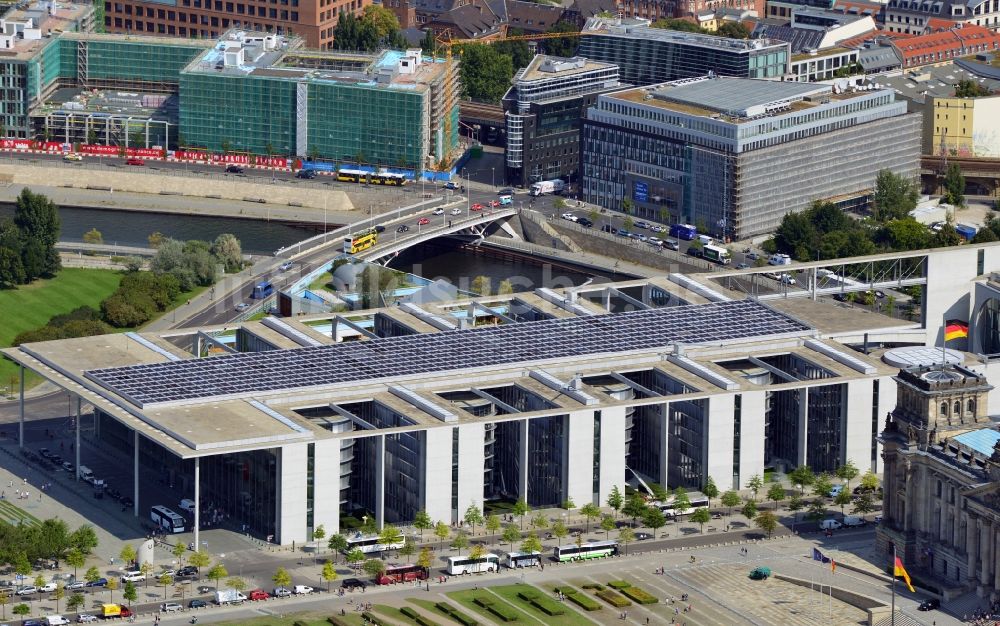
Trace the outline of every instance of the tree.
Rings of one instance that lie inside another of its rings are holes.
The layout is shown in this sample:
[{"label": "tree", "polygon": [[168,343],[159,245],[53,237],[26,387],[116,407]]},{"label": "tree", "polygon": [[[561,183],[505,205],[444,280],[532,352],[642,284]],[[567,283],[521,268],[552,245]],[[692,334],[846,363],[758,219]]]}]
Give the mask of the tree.
[{"label": "tree", "polygon": [[704,524],[709,522],[711,518],[709,511],[707,508],[702,507],[695,510],[690,517],[690,521],[691,521],[699,524],[702,535],[704,531]]},{"label": "tree", "polygon": [[102,233],[95,228],[92,229],[83,234],[83,242],[94,245],[99,245],[103,244],[103,238]]},{"label": "tree", "polygon": [[838,467],[835,473],[837,477],[845,481],[848,489],[850,489],[850,483],[857,477],[860,472],[852,460],[848,459],[845,463]]},{"label": "tree", "polygon": [[514,71],[512,59],[487,44],[468,44],[461,46],[462,54],[460,65],[460,75],[463,97],[486,103],[499,103],[510,84]]},{"label": "tree", "polygon": [[1000,240],[991,228],[980,228],[970,242],[974,244],[983,243],[988,243]]},{"label": "tree", "polygon": [[483,558],[486,553],[485,547],[481,544],[474,544],[471,548],[469,558],[473,560],[478,560]]},{"label": "tree", "polygon": [[472,293],[484,296],[490,295],[491,291],[491,280],[488,276],[480,275],[475,277],[472,281],[469,289]]},{"label": "tree", "polygon": [[800,495],[804,493],[804,488],[812,484],[815,480],[815,476],[812,469],[807,465],[800,465],[790,472],[788,476],[793,485],[798,486],[800,493]]},{"label": "tree", "polygon": [[271,579],[275,586],[281,588],[287,588],[291,586],[292,580],[288,571],[283,567],[278,567],[273,575]]},{"label": "tree", "polygon": [[221,579],[228,576],[228,572],[224,565],[220,563],[217,563],[208,571],[206,575],[209,579],[214,581],[216,586],[216,591],[218,588],[218,584]]},{"label": "tree", "polygon": [[634,227],[634,220],[630,215],[626,215],[623,221],[623,226],[624,230],[631,232]]},{"label": "tree", "polygon": [[710,475],[702,489],[702,491],[709,500],[709,507],[711,507],[711,500],[719,496],[720,492],[716,484]]},{"label": "tree", "polygon": [[513,544],[521,538],[520,532],[517,527],[512,524],[508,524],[504,529],[503,533],[501,536],[501,544],[506,543],[513,549]]},{"label": "tree", "polygon": [[496,514],[492,514],[487,517],[486,518],[484,526],[487,531],[495,538],[496,535],[502,525],[500,518]]},{"label": "tree", "polygon": [[84,575],[84,580],[90,583],[96,583],[101,577],[99,570],[96,566],[92,566],[88,568]]},{"label": "tree", "polygon": [[677,487],[673,493],[673,502],[674,510],[679,514],[686,511],[691,508],[691,502],[686,490],[681,487]]},{"label": "tree", "polygon": [[16,615],[24,617],[30,613],[30,608],[26,603],[22,603],[13,607],[12,612]]},{"label": "tree", "polygon": [[[11,599],[7,591],[0,591],[0,609],[2,609],[2,616],[0,619],[6,619],[6,605],[10,603]],[[74,594],[80,596],[82,600],[82,594]]]},{"label": "tree", "polygon": [[46,196],[33,193],[29,188],[23,188],[15,203],[14,224],[20,233],[22,242],[22,258],[26,274],[26,279],[30,281],[41,276],[53,276],[61,267],[59,254],[55,247],[59,239],[61,224],[57,206]]},{"label": "tree", "polygon": [[729,490],[722,494],[720,503],[728,508],[727,515],[731,515],[733,507],[737,506],[741,503],[741,499],[737,491]]},{"label": "tree", "polygon": [[[66,606],[68,611],[72,612],[76,612],[84,606],[86,601],[85,596],[81,593],[73,593],[67,600]],[[0,598],[0,602],[2,602],[2,598]]]},{"label": "tree", "polygon": [[860,485],[864,491],[869,491],[873,492],[877,490],[879,486],[879,481],[877,476],[873,472],[869,470],[860,478]]},{"label": "tree", "polygon": [[517,499],[512,508],[512,513],[519,517],[521,530],[524,530],[524,518],[531,510],[524,499]]},{"label": "tree", "polygon": [[766,493],[768,499],[774,502],[774,510],[777,510],[778,503],[785,498],[785,489],[779,482],[773,482]]},{"label": "tree", "polygon": [[147,237],[148,246],[154,249],[158,249],[162,243],[167,239],[160,231],[156,231],[151,234]]},{"label": "tree", "polygon": [[498,286],[497,295],[507,295],[513,293],[513,285],[511,280],[507,279],[503,279]]},{"label": "tree", "polygon": [[863,516],[874,511],[874,503],[870,492],[862,492],[857,499],[853,502],[852,514],[861,515]]},{"label": "tree", "polygon": [[460,557],[463,550],[468,547],[470,543],[468,534],[463,531],[459,531],[454,536],[451,543],[451,547],[458,550]]},{"label": "tree", "polygon": [[219,235],[212,244],[209,252],[225,267],[225,271],[229,273],[241,271],[243,264],[243,256],[240,241],[232,234],[224,233]]},{"label": "tree", "polygon": [[[17,285],[25,283],[27,279],[22,258],[18,250],[6,247],[0,247],[0,287],[11,289]],[[16,345],[21,342],[15,342]]]},{"label": "tree", "polygon": [[385,571],[386,567],[385,562],[380,559],[367,559],[361,568],[374,579],[379,578]]},{"label": "tree", "polygon": [[652,506],[654,507],[648,507],[643,516],[643,523],[652,530],[654,537],[657,535],[659,529],[666,525],[666,516],[658,507]]},{"label": "tree", "polygon": [[887,169],[883,169],[878,172],[876,179],[875,191],[873,196],[874,214],[876,221],[883,222],[907,218],[912,210],[916,208],[919,196],[918,191],[912,181],[902,175],[898,175]]},{"label": "tree", "polygon": [[777,516],[773,512],[763,511],[758,514],[754,520],[755,525],[759,528],[767,532],[768,538],[771,538],[773,532],[777,526],[778,522]]},{"label": "tree", "polygon": [[177,541],[174,545],[172,549],[172,555],[177,561],[179,566],[183,566],[187,552],[186,547],[183,542]]},{"label": "tree", "polygon": [[828,497],[833,487],[831,476],[826,473],[820,473],[815,479],[812,485],[813,491],[813,495],[821,497]]},{"label": "tree", "polygon": [[61,583],[57,583],[56,589],[53,592],[51,597],[55,600],[56,606],[56,612],[60,611],[59,610],[59,603],[62,598],[65,597],[65,586]]},{"label": "tree", "polygon": [[363,561],[367,558],[364,552],[359,548],[353,548],[346,556],[347,562],[353,566],[355,566],[359,563]]},{"label": "tree", "polygon": [[972,98],[990,95],[991,91],[977,81],[969,79],[961,79],[955,86],[955,97],[962,98]]},{"label": "tree", "polygon": [[611,515],[606,515],[601,519],[600,526],[599,524],[600,529],[606,532],[606,539],[609,538],[610,531],[616,529],[616,523],[614,519]]},{"label": "tree", "polygon": [[705,33],[705,30],[693,23],[682,19],[658,19],[650,24],[651,27],[656,28],[688,32]]},{"label": "tree", "polygon": [[433,523],[429,515],[426,510],[420,510],[415,515],[413,523],[413,526],[420,531],[420,537],[422,538],[424,530],[432,529]]},{"label": "tree", "polygon": [[601,511],[599,507],[591,502],[589,502],[580,508],[580,513],[586,518],[586,532],[589,532],[589,527],[592,521],[600,517],[601,515]]},{"label": "tree", "polygon": [[641,495],[637,493],[634,493],[629,496],[622,508],[622,513],[627,517],[632,518],[634,524],[637,519],[643,515],[647,507],[645,501]]},{"label": "tree", "polygon": [[622,494],[617,485],[614,485],[607,499],[607,504],[615,513],[616,518],[624,503],[624,500]]},{"label": "tree", "polygon": [[401,543],[403,539],[403,534],[399,528],[390,524],[386,524],[379,534],[379,542],[385,546],[394,545]]},{"label": "tree", "polygon": [[72,566],[74,569],[74,580],[77,576],[78,568],[84,566],[86,558],[82,550],[75,546],[67,552],[65,559],[68,565]]},{"label": "tree", "polygon": [[412,537],[405,537],[403,545],[398,551],[399,554],[406,557],[408,564],[410,561],[410,557],[415,554],[417,549],[416,544]]},{"label": "tree", "polygon": [[576,508],[575,502],[572,497],[568,497],[562,502],[561,507],[565,510],[570,511]]},{"label": "tree", "polygon": [[750,489],[752,493],[753,500],[756,500],[758,493],[763,487],[763,480],[759,474],[755,474],[746,482],[746,488]]},{"label": "tree", "polygon": [[729,38],[738,39],[750,39],[750,32],[741,22],[725,21],[717,28],[716,35]]},{"label": "tree", "polygon": [[958,164],[954,162],[949,164],[943,181],[944,193],[942,197],[942,202],[956,206],[961,207],[965,205],[964,190],[965,192],[965,179]]},{"label": "tree", "polygon": [[531,518],[531,526],[539,530],[543,530],[549,526],[549,521],[546,517],[543,512],[539,512]]},{"label": "tree", "polygon": [[[579,44],[579,37],[567,35],[563,37],[557,37],[545,40],[544,45],[546,51],[549,55],[563,57],[571,57],[575,55]],[[552,34],[565,33],[578,33],[579,29],[575,23],[569,21],[559,20],[546,32]]]},{"label": "tree", "polygon": [[619,530],[618,537],[619,541],[623,543],[625,547],[625,554],[627,557],[628,551],[628,544],[635,539],[635,535],[632,529],[628,527],[624,527]]},{"label": "tree", "polygon": [[843,516],[845,507],[852,502],[852,498],[851,494],[849,490],[845,488],[840,491],[834,499],[834,503],[840,507]]},{"label": "tree", "polygon": [[540,553],[542,550],[542,544],[536,533],[530,532],[520,544],[520,551],[527,553]]},{"label": "tree", "polygon": [[912,250],[930,247],[931,235],[924,224],[917,222],[913,217],[908,216],[888,222],[878,231],[878,239],[880,244],[894,250]]},{"label": "tree", "polygon": [[136,588],[132,581],[126,581],[125,586],[123,592],[123,597],[128,603],[129,607],[131,607],[131,604],[136,601],[138,596]]},{"label": "tree", "polygon": [[568,536],[568,529],[565,523],[561,519],[557,519],[552,525],[551,533],[557,538],[558,543],[561,547],[561,540],[567,536]]},{"label": "tree", "polygon": [[806,517],[811,520],[817,521],[826,516],[826,505],[822,498],[816,498],[808,504],[808,511]]},{"label": "tree", "polygon": [[164,573],[159,576],[158,581],[159,585],[163,586],[164,592],[164,600],[168,599],[167,598],[167,588],[174,583],[174,579],[171,575]]},{"label": "tree", "polygon": [[134,563],[137,557],[136,551],[134,547],[129,544],[125,544],[121,549],[119,554],[119,558],[127,565]]},{"label": "tree", "polygon": [[338,575],[334,566],[330,560],[326,560],[323,566],[320,577],[323,581],[327,583],[327,591],[330,592],[330,583],[337,579]]},{"label": "tree", "polygon": [[482,511],[473,501],[467,509],[463,518],[464,522],[472,527],[472,534],[475,535],[476,526],[484,523]]},{"label": "tree", "polygon": [[327,543],[328,548],[334,551],[334,560],[336,563],[336,554],[347,549],[348,545],[347,538],[338,533],[339,534],[332,534]]},{"label": "tree", "polygon": [[153,564],[147,561],[141,564],[140,568],[139,568],[145,578],[144,583],[144,587],[148,588],[148,582],[150,576],[154,570]]},{"label": "tree", "polygon": [[752,521],[757,513],[757,506],[755,500],[748,500],[744,505],[741,510],[742,515],[747,518],[748,521]]},{"label": "tree", "polygon": [[200,569],[209,565],[211,558],[207,551],[203,549],[199,550],[194,552],[188,557],[188,564],[201,570]]},{"label": "tree", "polygon": [[423,568],[428,569],[431,567],[433,559],[433,550],[429,547],[423,547],[420,552],[417,559],[417,564]]},{"label": "tree", "polygon": [[437,538],[441,541],[441,545],[443,548],[443,542],[448,538],[451,533],[451,531],[448,525],[442,521],[438,521],[434,528],[434,533]]}]

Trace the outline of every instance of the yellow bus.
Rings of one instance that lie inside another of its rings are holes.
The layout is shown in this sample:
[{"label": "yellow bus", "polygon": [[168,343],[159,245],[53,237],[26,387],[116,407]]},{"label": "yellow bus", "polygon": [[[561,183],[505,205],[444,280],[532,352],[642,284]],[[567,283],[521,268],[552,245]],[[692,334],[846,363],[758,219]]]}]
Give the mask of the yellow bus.
[{"label": "yellow bus", "polygon": [[348,169],[342,169],[337,172],[337,180],[343,182],[349,182],[374,185],[401,186],[407,182],[405,175],[401,174],[386,172],[370,172],[362,170]]},{"label": "yellow bus", "polygon": [[349,237],[345,238],[344,243],[344,252],[352,255],[372,247],[377,243],[377,231],[373,228],[356,233]]}]

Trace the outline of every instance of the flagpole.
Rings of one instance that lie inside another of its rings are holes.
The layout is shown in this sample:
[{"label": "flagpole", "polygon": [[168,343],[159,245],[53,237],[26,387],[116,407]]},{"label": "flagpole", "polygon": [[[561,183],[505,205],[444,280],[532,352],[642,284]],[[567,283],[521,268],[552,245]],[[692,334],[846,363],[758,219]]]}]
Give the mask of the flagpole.
[{"label": "flagpole", "polygon": [[891,625],[895,626],[895,588],[896,576],[895,572],[896,556],[896,547],[893,541],[892,546],[893,546],[892,555],[892,589],[891,612]]}]

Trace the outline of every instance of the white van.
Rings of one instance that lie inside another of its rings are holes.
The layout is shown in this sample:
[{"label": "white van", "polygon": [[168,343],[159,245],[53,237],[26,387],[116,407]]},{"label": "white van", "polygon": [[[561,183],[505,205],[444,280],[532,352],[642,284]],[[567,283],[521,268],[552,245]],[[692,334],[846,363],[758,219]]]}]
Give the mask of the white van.
[{"label": "white van", "polygon": [[769,265],[777,266],[784,265],[790,265],[792,261],[789,255],[785,254],[778,253],[771,256],[768,261]]},{"label": "white van", "polygon": [[193,513],[195,509],[195,503],[193,500],[184,498],[180,502],[178,507],[185,511]]},{"label": "white van", "polygon": [[828,519],[820,521],[820,530],[837,530],[843,527],[843,524],[839,521],[832,519]]},{"label": "white van", "polygon": [[703,245],[711,245],[714,241],[712,237],[705,235],[698,235],[697,238]]},{"label": "white van", "polygon": [[48,616],[45,619],[46,626],[62,626],[67,625],[71,623],[68,619],[63,616],[59,615],[54,615]]},{"label": "white van", "polygon": [[81,479],[87,482],[93,482],[94,475],[91,469],[86,466],[80,464],[79,470]]},{"label": "white van", "polygon": [[866,520],[860,516],[848,515],[843,518],[843,525],[847,527],[857,527],[866,525]]}]

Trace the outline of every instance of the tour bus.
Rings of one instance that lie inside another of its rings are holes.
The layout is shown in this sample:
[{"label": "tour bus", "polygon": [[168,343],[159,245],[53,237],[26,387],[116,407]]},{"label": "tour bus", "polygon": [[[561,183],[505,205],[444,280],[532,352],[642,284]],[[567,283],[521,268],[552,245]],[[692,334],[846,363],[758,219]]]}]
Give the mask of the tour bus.
[{"label": "tour bus", "polygon": [[150,516],[153,523],[161,530],[171,533],[180,533],[185,532],[185,519],[177,513],[162,505],[156,505],[151,508]]},{"label": "tour bus", "polygon": [[383,552],[389,550],[397,550],[403,547],[404,543],[402,536],[397,542],[386,544],[380,543],[380,537],[376,535],[366,536],[359,533],[347,539],[347,547],[343,550],[344,554],[348,554],[355,549],[359,549],[366,554]]},{"label": "tour bus", "polygon": [[354,254],[372,247],[377,244],[377,232],[375,228],[370,228],[345,238],[343,252],[350,254]]},{"label": "tour bus", "polygon": [[492,553],[488,553],[477,559],[474,559],[469,556],[452,556],[448,558],[448,568],[447,570],[449,575],[456,575],[485,572],[493,572],[499,570],[500,559],[498,555]]},{"label": "tour bus", "polygon": [[379,585],[385,585],[403,582],[408,582],[416,580],[426,580],[428,577],[428,572],[426,568],[416,564],[402,564],[398,565],[391,565],[387,567],[383,574],[378,577],[376,581]]},{"label": "tour bus", "polygon": [[688,224],[676,224],[671,225],[669,233],[671,237],[686,240],[693,240],[697,235],[697,231],[696,227]]},{"label": "tour bus", "polygon": [[704,245],[702,251],[702,257],[708,260],[723,265],[731,264],[731,257],[729,251],[725,248],[713,245]]},{"label": "tour bus", "polygon": [[658,505],[662,512],[671,517],[679,515],[686,515],[691,513],[698,508],[705,508],[709,506],[709,498],[699,491],[692,491],[687,493],[690,506],[681,510],[676,510],[674,503],[674,496],[671,496],[666,503]]},{"label": "tour bus", "polygon": [[618,541],[600,541],[584,543],[580,545],[572,544],[565,545],[554,548],[554,557],[561,562],[605,557],[617,555],[619,546]]},{"label": "tour bus", "polygon": [[509,552],[506,558],[506,566],[511,569],[527,567],[538,567],[541,563],[541,552],[529,552],[525,553],[515,552]]},{"label": "tour bus", "polygon": [[264,299],[273,294],[273,286],[269,281],[265,281],[254,286],[250,296],[253,299]]}]

